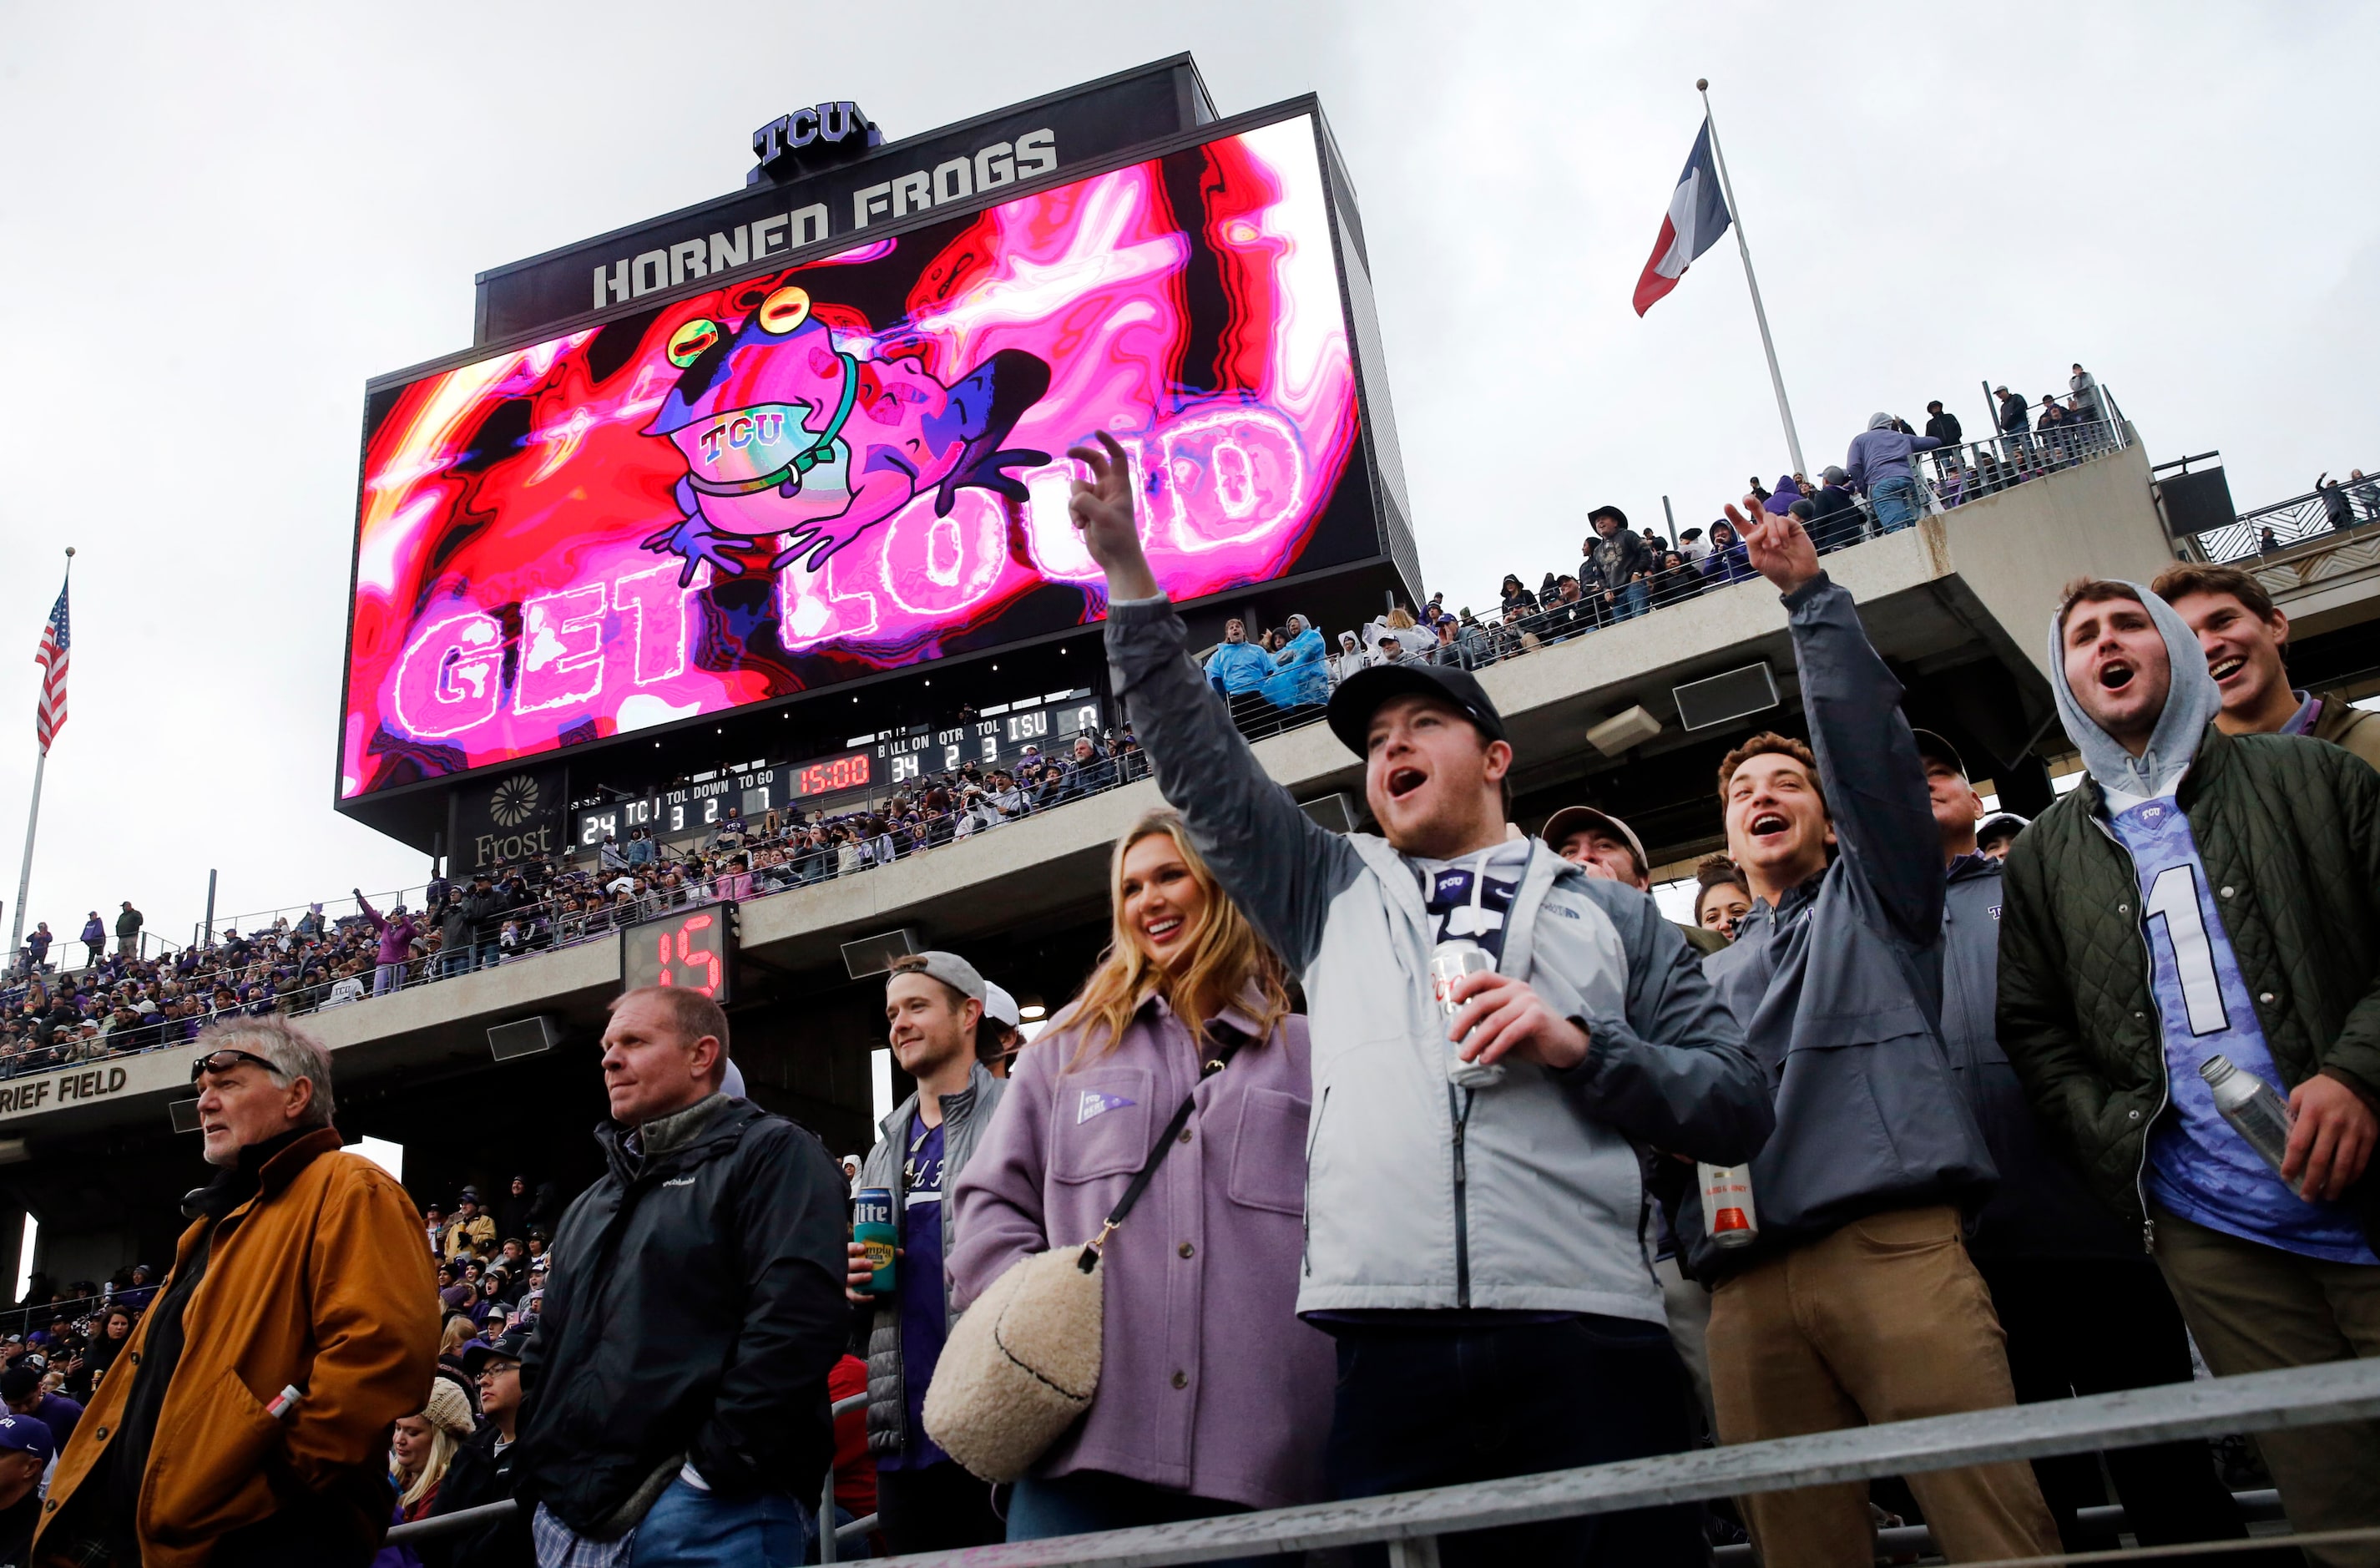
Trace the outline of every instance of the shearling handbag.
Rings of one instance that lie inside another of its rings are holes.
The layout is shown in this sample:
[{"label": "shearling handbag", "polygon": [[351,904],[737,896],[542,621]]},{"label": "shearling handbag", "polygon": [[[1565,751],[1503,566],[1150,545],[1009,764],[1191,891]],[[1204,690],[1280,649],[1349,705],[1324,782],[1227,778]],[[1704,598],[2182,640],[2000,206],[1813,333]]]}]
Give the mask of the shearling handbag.
[{"label": "shearling handbag", "polygon": [[[1011,1266],[961,1315],[941,1353],[921,1412],[928,1437],[969,1472],[989,1482],[1007,1483],[1021,1477],[1091,1404],[1097,1393],[1103,1354],[1103,1246],[1144,1194],[1195,1110],[1195,1096],[1185,1098],[1093,1239],[1079,1249],[1055,1248],[1025,1257]],[[1233,1037],[1219,1041],[1201,1069],[1201,1081],[1222,1070],[1242,1041]]]}]

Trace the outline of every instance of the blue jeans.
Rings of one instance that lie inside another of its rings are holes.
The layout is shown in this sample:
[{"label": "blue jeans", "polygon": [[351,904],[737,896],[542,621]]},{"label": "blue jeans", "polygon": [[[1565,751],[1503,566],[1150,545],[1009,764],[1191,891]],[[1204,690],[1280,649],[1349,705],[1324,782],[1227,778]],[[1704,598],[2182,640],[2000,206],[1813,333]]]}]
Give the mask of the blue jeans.
[{"label": "blue jeans", "polygon": [[800,1568],[813,1528],[810,1511],[792,1496],[768,1493],[727,1500],[692,1487],[682,1477],[670,1482],[636,1529],[626,1568]]},{"label": "blue jeans", "polygon": [[[1664,1324],[1583,1315],[1568,1320],[1458,1330],[1395,1325],[1333,1324],[1339,1373],[1326,1463],[1333,1493],[1342,1500],[1482,1481],[1682,1451],[1692,1446],[1689,1384]],[[1708,1557],[1695,1505],[1684,1503],[1440,1537],[1444,1568],[1496,1568],[1523,1563],[1651,1568],[1705,1564]],[[1356,1548],[1357,1563],[1384,1563],[1385,1547]]]},{"label": "blue jeans", "polygon": [[[1213,1517],[1250,1512],[1245,1504],[1194,1496],[1130,1477],[1099,1471],[1081,1471],[1046,1479],[1027,1477],[1015,1483],[1007,1508],[1007,1539],[1013,1542]],[[1303,1554],[1218,1560],[1214,1568],[1265,1568],[1269,1565],[1303,1562]]]},{"label": "blue jeans", "polygon": [[1923,512],[1916,480],[1911,476],[1894,476],[1878,480],[1871,487],[1870,494],[1878,532],[1888,533],[1913,526]]},{"label": "blue jeans", "polygon": [[467,946],[448,951],[442,951],[439,959],[441,978],[468,972],[472,965],[474,954]]},{"label": "blue jeans", "polygon": [[1612,590],[1612,599],[1606,607],[1611,619],[1616,621],[1633,618],[1645,614],[1649,608],[1649,591],[1647,583],[1642,580],[1633,580]]}]

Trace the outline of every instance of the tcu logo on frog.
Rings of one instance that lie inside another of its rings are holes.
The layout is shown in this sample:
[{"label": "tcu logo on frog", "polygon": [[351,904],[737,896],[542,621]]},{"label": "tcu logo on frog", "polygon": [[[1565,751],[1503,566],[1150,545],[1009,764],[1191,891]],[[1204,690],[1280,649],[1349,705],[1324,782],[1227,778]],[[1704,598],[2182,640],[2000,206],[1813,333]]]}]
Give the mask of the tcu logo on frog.
[{"label": "tcu logo on frog", "polygon": [[846,161],[882,142],[882,133],[852,101],[837,101],[795,111],[758,128],[752,135],[752,148],[761,174],[779,182],[794,178],[830,164]]}]

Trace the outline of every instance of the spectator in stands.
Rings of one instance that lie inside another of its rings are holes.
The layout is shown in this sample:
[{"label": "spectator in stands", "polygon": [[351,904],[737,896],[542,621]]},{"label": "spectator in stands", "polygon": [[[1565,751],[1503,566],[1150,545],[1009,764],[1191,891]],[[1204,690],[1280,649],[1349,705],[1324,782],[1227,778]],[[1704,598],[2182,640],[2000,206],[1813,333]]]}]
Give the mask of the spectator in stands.
[{"label": "spectator in stands", "polygon": [[1844,467],[1848,482],[1867,493],[1874,510],[1877,532],[1888,533],[1915,525],[1924,509],[1911,458],[1912,452],[1938,446],[1936,438],[1902,434],[1891,415],[1880,411],[1871,416],[1866,430],[1852,441]]},{"label": "spectator in stands", "polygon": [[1318,705],[1328,700],[1330,687],[1322,636],[1302,614],[1292,614],[1285,629],[1290,635],[1274,657],[1275,671],[1262,686],[1266,696],[1279,709]]},{"label": "spectator in stands", "polygon": [[62,1450],[71,1437],[83,1412],[83,1405],[59,1392],[46,1392],[43,1386],[46,1367],[38,1368],[21,1361],[0,1373],[0,1400],[11,1414],[40,1419],[52,1434],[55,1447]]},{"label": "spectator in stands", "polygon": [[37,922],[36,930],[26,938],[26,949],[30,966],[37,969],[47,962],[48,954],[54,939],[46,921]]},{"label": "spectator in stands", "polygon": [[1957,446],[1963,442],[1962,428],[1956,416],[1948,411],[1942,400],[1935,399],[1926,404],[1929,418],[1923,432],[1941,446]]},{"label": "spectator in stands", "polygon": [[1577,579],[1583,590],[1591,584],[1609,618],[1623,621],[1643,614],[1649,608],[1648,578],[1654,567],[1651,553],[1643,539],[1629,529],[1624,511],[1607,504],[1591,510],[1588,519],[1595,535],[1583,543],[1584,558]]},{"label": "spectator in stands", "polygon": [[2321,499],[2329,527],[2335,530],[2344,530],[2352,528],[2355,522],[2350,498],[2338,480],[2327,479],[2326,473],[2316,478],[2314,492]]},{"label": "spectator in stands", "polygon": [[983,1015],[978,1022],[976,1047],[977,1057],[996,1078],[1007,1079],[1014,1058],[1024,1046],[1021,1009],[1014,994],[999,985],[986,981]]},{"label": "spectator in stands", "polygon": [[[1850,594],[1827,577],[1804,529],[1792,518],[1755,518],[1744,529],[1754,564],[1784,597],[1813,745],[1769,733],[1752,737],[1722,760],[1718,781],[1731,856],[1755,897],[1731,945],[1704,966],[1777,1082],[1777,1134],[1750,1163],[1761,1225],[1752,1245],[1723,1249],[1706,1234],[1697,1202],[1676,1202],[1671,1218],[1693,1275],[1713,1290],[1708,1347],[1719,1440],[1732,1443],[2013,1404],[2013,1392],[1988,1293],[1961,1244],[1962,1211],[1982,1202],[1994,1181],[1989,1154],[1956,1088],[1937,1041],[1943,882],[1937,829],[1900,687],[1866,638]],[[1953,1560],[2043,1554],[2057,1549],[2055,1529],[2029,1469],[2005,1462],[1908,1477],[1937,1542]],[[1873,1545],[1864,1488],[1852,1483],[1753,1495],[1738,1500],[1767,1568],[1865,1562]]]},{"label": "spectator in stands", "polygon": [[[1112,939],[1105,957],[1020,1067],[955,1192],[963,1237],[950,1258],[953,1305],[964,1307],[1027,1256],[1098,1245],[1107,1261],[1099,1394],[1087,1414],[1017,1482],[1007,1507],[1007,1539],[1027,1540],[1319,1501],[1333,1378],[1331,1341],[1297,1318],[1310,1076],[1305,1020],[1293,1015],[1281,966],[1215,880],[1175,813],[1149,812],[1117,842],[1111,862]],[[1102,1222],[1186,1097],[1196,1100],[1185,1139],[1231,1153],[1160,1163],[1135,1213],[1174,1218],[1105,1233]]]},{"label": "spectator in stands", "polygon": [[1707,585],[1719,586],[1748,580],[1756,576],[1750,565],[1747,554],[1735,528],[1725,519],[1712,524],[1710,534],[1710,549],[1701,569]]},{"label": "spectator in stands", "polygon": [[495,1250],[498,1238],[494,1220],[482,1210],[480,1194],[475,1186],[466,1185],[458,1195],[454,1217],[449,1221],[443,1239],[443,1255],[450,1259],[467,1257],[484,1258]]},{"label": "spectator in stands", "polygon": [[115,922],[119,954],[128,958],[137,956],[139,952],[139,938],[145,918],[128,899],[121,903],[121,912]]},{"label": "spectator in stands", "polygon": [[87,1346],[67,1363],[67,1380],[62,1391],[78,1404],[87,1406],[99,1381],[104,1377],[128,1344],[138,1310],[118,1298],[101,1313],[96,1330]]},{"label": "spectator in stands", "polygon": [[1333,662],[1332,671],[1333,682],[1342,681],[1357,671],[1367,666],[1369,660],[1352,631],[1342,631],[1339,636],[1340,651]]},{"label": "spectator in stands", "polygon": [[649,987],[626,992],[612,1004],[601,1060],[611,1118],[599,1131],[607,1171],[563,1216],[536,1333],[522,1354],[518,1495],[536,1503],[533,1525],[541,1562],[603,1560],[604,1546],[634,1531],[637,1556],[653,1560],[787,1562],[798,1557],[832,1452],[825,1379],[842,1350],[846,1320],[836,1293],[844,1222],[843,1185],[815,1135],[722,1090],[729,1063],[728,1020],[714,1001],[685,988]]},{"label": "spectator in stands", "polygon": [[1723,852],[1705,857],[1696,866],[1697,890],[1695,906],[1696,925],[1731,943],[1742,917],[1751,910],[1751,896],[1743,874]]},{"label": "spectator in stands", "polygon": [[44,1513],[41,1482],[57,1449],[42,1423],[18,1416],[0,1416],[0,1563],[11,1568],[29,1568],[35,1536]]},{"label": "spectator in stands", "polygon": [[1822,483],[1810,497],[1814,515],[1806,526],[1821,554],[1859,542],[1864,523],[1849,488],[1847,471],[1840,466],[1829,466],[1821,470]]},{"label": "spectator in stands", "polygon": [[2032,427],[2027,412],[2027,399],[2022,395],[2012,393],[2004,383],[1993,388],[1998,400],[1998,429],[2001,435],[2009,440],[2011,458],[2022,466],[2030,450],[2025,436]]},{"label": "spectator in stands", "polygon": [[2013,843],[2030,825],[2029,820],[2013,812],[1998,812],[1986,817],[1976,829],[1976,853],[2003,861]]},{"label": "spectator in stands", "polygon": [[1688,528],[1680,537],[1679,549],[1689,563],[1699,568],[1702,562],[1708,553],[1709,545],[1701,528]]},{"label": "spectator in stands", "polygon": [[1658,607],[1678,603],[1699,594],[1704,587],[1700,573],[1682,552],[1674,549],[1660,553],[1658,568],[1649,582],[1651,602]]},{"label": "spectator in stands", "polygon": [[2061,467],[2070,456],[2066,429],[2067,412],[2055,397],[2045,398],[2035,427],[2042,439],[2042,446],[2051,468]]},{"label": "spectator in stands", "polygon": [[[2380,1261],[2372,1244],[2380,1192],[2364,1173],[2380,1120],[2380,1045],[2365,1019],[2380,972],[2380,776],[2339,748],[2289,736],[2229,735],[2216,723],[2223,698],[2185,621],[2159,597],[2133,583],[2090,579],[2070,586],[2052,622],[2051,679],[2062,723],[2086,764],[2084,782],[2046,808],[2008,857],[1999,947],[1998,1037],[2054,1138],[2074,1154],[2097,1193],[2151,1247],[2207,1365],[2217,1376],[2380,1354]],[[2294,1528],[2308,1532],[2380,1525],[2380,1423],[2362,1420],[2258,1438]],[[2217,1113],[2200,1065],[2216,1054],[2288,1094],[2294,1121],[2278,1178]]]},{"label": "spectator in stands", "polygon": [[467,1396],[453,1382],[432,1376],[426,1403],[419,1412],[399,1418],[394,1427],[391,1453],[392,1480],[398,1489],[398,1522],[414,1522],[431,1514],[457,1449],[474,1431],[473,1413]]},{"label": "spectator in stands", "polygon": [[376,997],[402,988],[405,970],[421,930],[400,901],[389,916],[382,917],[358,889],[350,890],[366,921],[378,935],[371,993]]},{"label": "spectator in stands", "polygon": [[[1508,625],[1536,613],[1538,607],[1536,597],[1525,586],[1517,575],[1506,574],[1500,590],[1501,615]],[[1587,542],[1587,550],[1592,551],[1592,541]]]},{"label": "spectator in stands", "polygon": [[2073,405],[2085,422],[2101,420],[2107,417],[2101,405],[2098,384],[2095,377],[2078,362],[2072,365],[2070,384]]},{"label": "spectator in stands", "polygon": [[[1496,709],[1467,673],[1428,666],[1375,668],[1342,684],[1330,708],[1332,731],[1366,760],[1366,797],[1387,839],[1329,833],[1268,778],[1183,653],[1185,635],[1142,553],[1125,453],[1102,431],[1099,449],[1074,448],[1093,477],[1075,484],[1071,512],[1109,583],[1109,657],[1164,794],[1224,890],[1305,983],[1313,1008],[1316,1123],[1305,1209],[1311,1239],[1296,1307],[1339,1340],[1339,1378],[1327,1465],[1338,1496],[1364,1496],[1683,1449],[1690,1440],[1683,1383],[1630,1204],[1624,1216],[1598,1194],[1637,1190],[1637,1142],[1725,1163],[1747,1159],[1767,1132],[1766,1086],[1675,933],[1645,895],[1506,840],[1509,747]],[[1706,1552],[1692,1508],[1657,1508],[1447,1538],[1446,1562],[1700,1562]],[[1506,918],[1516,909],[1533,916],[1510,954],[1519,974],[1479,972],[1463,982],[1451,1027],[1429,991],[1411,984],[1441,938],[1506,952]],[[1535,1065],[1476,1095],[1461,1086],[1510,1058]],[[1450,1109],[1467,1160],[1449,1163]],[[1463,1213],[1497,1215],[1496,1224],[1456,1228]]]},{"label": "spectator in stands", "polygon": [[[2122,1222],[2094,1198],[2064,1149],[2046,1141],[1998,1039],[1996,1008],[2002,864],[1976,851],[1976,825],[1984,811],[1960,752],[1941,735],[1917,729],[1915,735],[1947,872],[1944,917],[1942,1038],[1959,1088],[1982,1132],[2000,1181],[1966,1239],[2004,1331],[2012,1385],[2021,1403],[2192,1380],[2188,1331],[2154,1263]],[[2067,1551],[2088,1550],[2076,1511],[2100,1501],[2099,1465],[2103,1457],[2126,1512],[2126,1526],[2143,1546],[2245,1538],[2246,1526],[2204,1441],[2185,1441],[2035,1460],[2032,1465]]]},{"label": "spectator in stands", "polygon": [[[1649,863],[1640,839],[1624,820],[1590,806],[1577,805],[1558,809],[1545,822],[1538,835],[1558,856],[1595,876],[1616,881],[1650,895]],[[1696,926],[1676,925],[1690,948],[1702,954],[1726,947],[1726,940]]]},{"label": "spectator in stands", "polygon": [[97,966],[104,955],[106,937],[105,928],[95,909],[91,911],[79,939],[85,944],[88,953],[87,966]]},{"label": "spectator in stands", "polygon": [[[345,1150],[335,1125],[329,1052],[276,1017],[219,1025],[204,1033],[192,1074],[205,1158],[218,1175],[185,1203],[198,1216],[181,1237],[170,1282],[133,1333],[130,1374],[103,1380],[52,1477],[42,1550],[81,1561],[367,1563],[389,1522],[384,1446],[391,1423],[416,1406],[433,1372],[437,1331],[429,1261],[412,1244],[416,1212],[402,1189],[370,1161]],[[257,1391],[298,1385],[303,1395],[276,1423],[261,1416]],[[159,1434],[173,1434],[172,1464],[150,1465]]]},{"label": "spectator in stands", "polygon": [[2341,747],[2380,769],[2380,715],[2356,708],[2339,693],[2315,695],[2291,687],[2285,662],[2289,627],[2288,618],[2254,575],[2235,567],[2180,562],[2159,573],[2151,590],[2168,602],[2197,637],[2222,702],[2215,724],[2230,735],[2272,734],[2309,735]]},{"label": "spectator in stands", "polygon": [[2352,495],[2360,508],[2362,521],[2380,520],[2380,484],[2367,479],[2361,468],[2352,469],[2350,477],[2354,485]]},{"label": "spectator in stands", "polygon": [[1244,620],[1234,617],[1226,620],[1223,641],[1209,654],[1206,668],[1209,683],[1228,698],[1257,690],[1271,672],[1271,661],[1261,649],[1247,640]]},{"label": "spectator in stands", "polygon": [[[492,1342],[474,1340],[462,1348],[463,1371],[477,1389],[482,1425],[456,1448],[428,1516],[435,1517],[500,1501],[514,1496],[514,1470],[521,1399],[520,1367],[529,1336],[527,1330],[510,1330]],[[517,1510],[504,1519],[424,1545],[419,1550],[426,1568],[523,1568],[535,1561],[528,1514]]]},{"label": "spectator in stands", "polygon": [[885,990],[889,1044],[895,1060],[917,1086],[880,1124],[881,1137],[864,1161],[857,1186],[891,1191],[900,1251],[892,1297],[871,1295],[871,1267],[858,1243],[848,1243],[847,1293],[868,1326],[868,1440],[879,1466],[878,1495],[882,1529],[896,1554],[1000,1542],[1005,1534],[989,1489],[944,1454],[922,1428],[924,1396],[956,1312],[943,1264],[956,1253],[957,1212],[945,1199],[963,1175],[1008,1087],[978,1061],[975,1045],[987,990],[979,972],[955,953],[928,952],[894,959]]}]

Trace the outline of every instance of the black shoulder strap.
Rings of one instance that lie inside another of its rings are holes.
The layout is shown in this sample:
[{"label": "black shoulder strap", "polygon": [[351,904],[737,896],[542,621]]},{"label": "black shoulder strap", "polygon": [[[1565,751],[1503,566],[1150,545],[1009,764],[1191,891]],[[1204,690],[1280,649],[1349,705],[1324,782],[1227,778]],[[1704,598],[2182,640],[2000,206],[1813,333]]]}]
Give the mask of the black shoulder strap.
[{"label": "black shoulder strap", "polygon": [[[1196,1107],[1195,1093],[1185,1097],[1160,1136],[1146,1160],[1105,1220],[1099,1236],[1086,1245],[1077,1265],[1087,1274],[1094,1269],[1109,1235],[1119,1227],[1150,1185],[1157,1172],[1182,1134]],[[1237,1030],[1232,1030],[1209,1047],[1208,1058],[1201,1064],[1200,1083],[1223,1070],[1245,1039]]]}]

